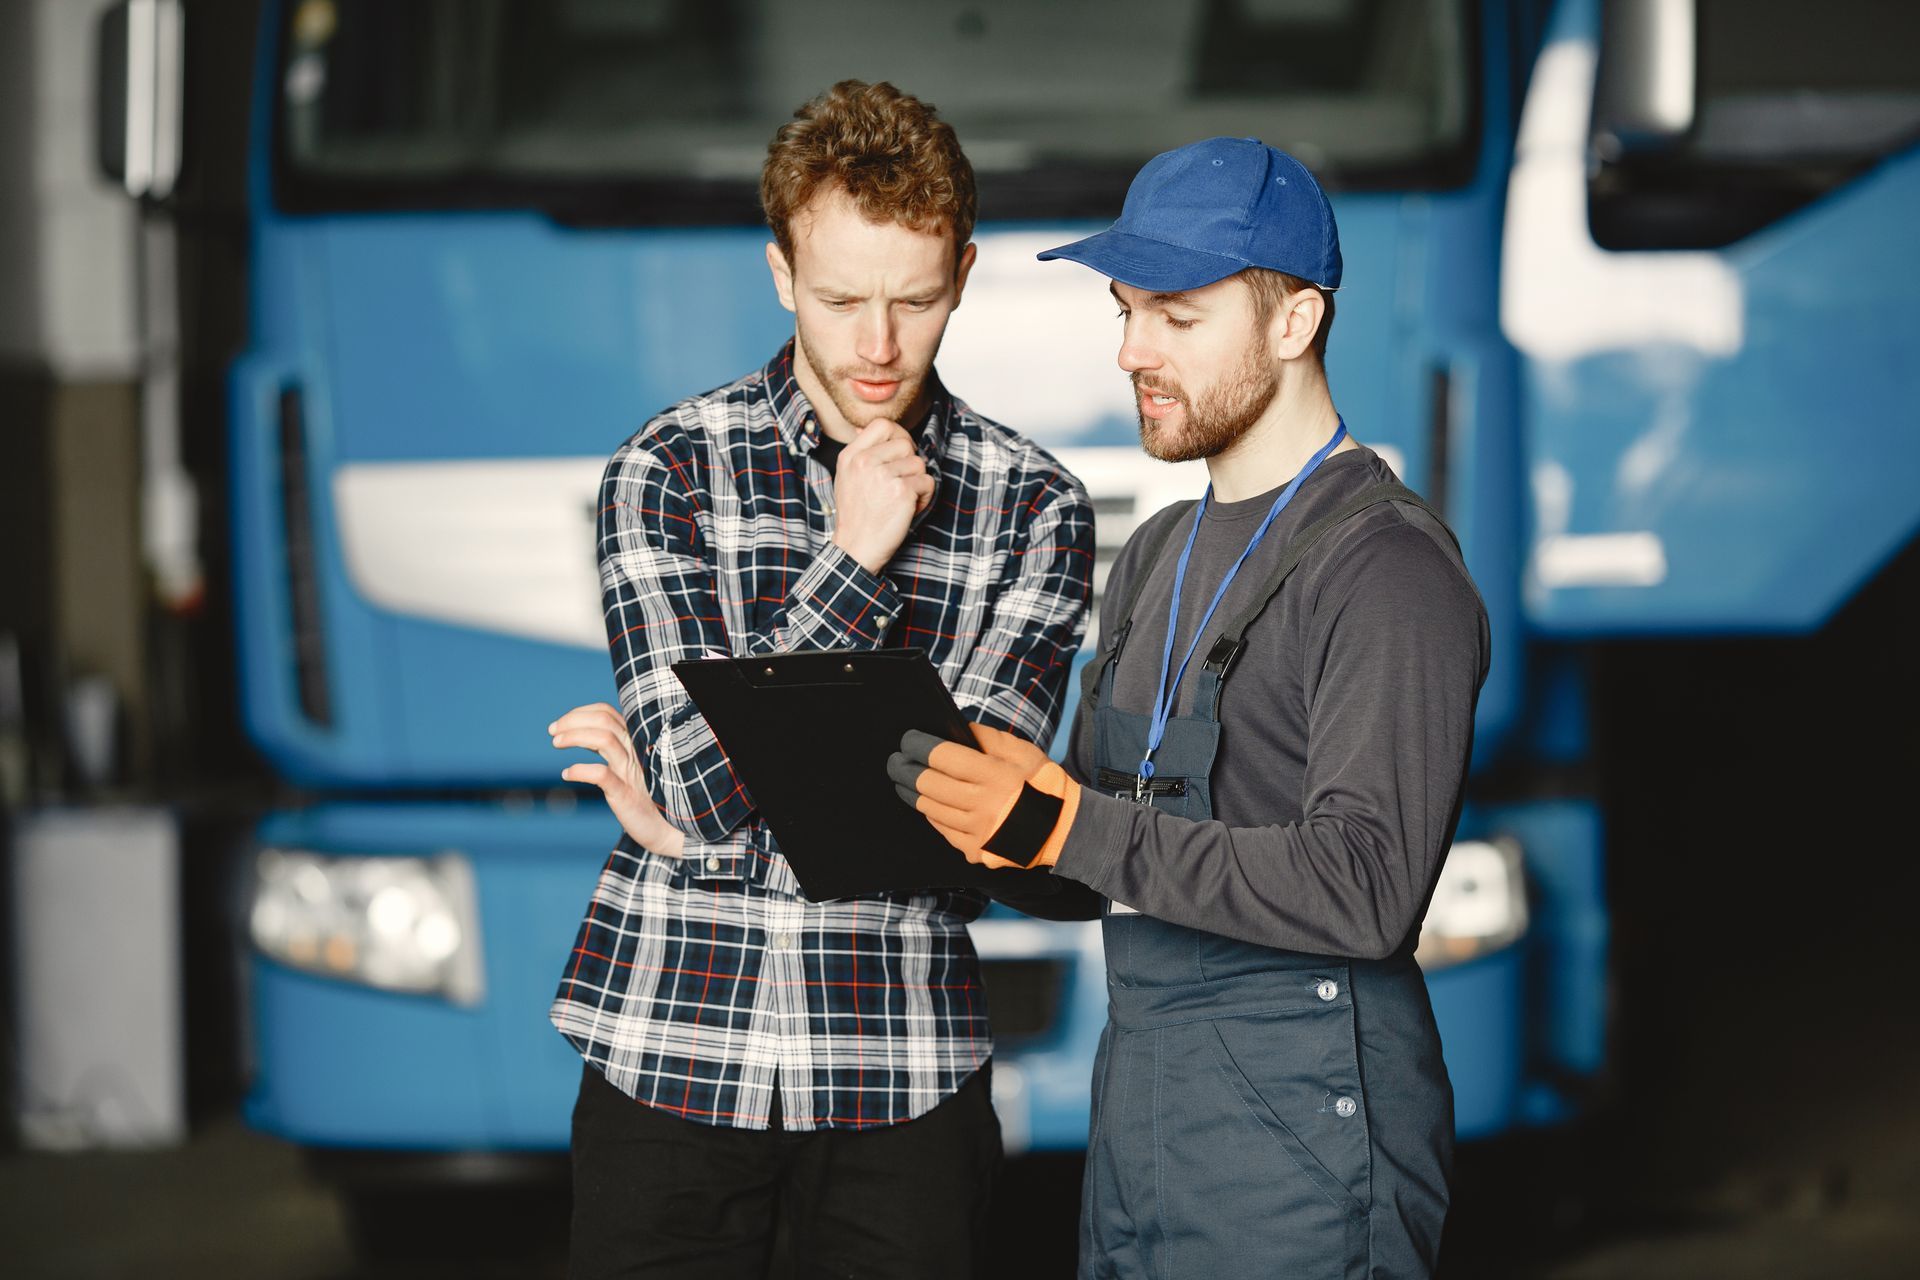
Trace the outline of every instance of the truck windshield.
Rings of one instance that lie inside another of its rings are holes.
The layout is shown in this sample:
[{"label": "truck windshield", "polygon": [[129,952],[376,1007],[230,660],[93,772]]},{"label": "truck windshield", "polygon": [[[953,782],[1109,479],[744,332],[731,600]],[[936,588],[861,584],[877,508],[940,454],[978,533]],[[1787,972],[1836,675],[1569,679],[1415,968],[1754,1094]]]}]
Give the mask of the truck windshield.
[{"label": "truck windshield", "polygon": [[[1801,0],[1704,0],[1696,6],[1697,84],[1694,125],[1685,137],[1650,154],[1623,153],[1615,140],[1596,137],[1589,205],[1594,238],[1611,249],[1687,249],[1724,247],[1819,199],[1885,159],[1920,143],[1920,69],[1911,53],[1920,35],[1920,7],[1875,0],[1827,0],[1812,7]],[[1601,52],[1603,63],[1622,56],[1610,30]]]},{"label": "truck windshield", "polygon": [[888,80],[936,105],[957,130],[979,176],[985,217],[1112,216],[1131,174],[1152,154],[1212,134],[1256,136],[1295,153],[1339,187],[1435,187],[1466,179],[1472,155],[1471,7],[1462,0],[932,0],[817,0],[292,0],[287,9],[277,115],[277,195],[292,211],[376,207],[532,207],[591,220],[661,222],[757,221],[757,179],[769,137],[799,104],[839,79]]}]

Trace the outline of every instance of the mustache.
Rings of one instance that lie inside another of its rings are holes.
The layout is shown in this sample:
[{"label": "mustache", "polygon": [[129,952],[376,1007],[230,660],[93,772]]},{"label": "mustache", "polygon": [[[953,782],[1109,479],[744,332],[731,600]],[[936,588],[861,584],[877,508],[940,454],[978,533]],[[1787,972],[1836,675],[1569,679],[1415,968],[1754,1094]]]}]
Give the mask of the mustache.
[{"label": "mustache", "polygon": [[871,382],[907,382],[924,370],[900,367],[884,370],[867,370],[848,367],[841,367],[834,370],[836,377]]},{"label": "mustache", "polygon": [[1145,380],[1139,372],[1130,375],[1130,380],[1136,392],[1144,392],[1155,395],[1170,397],[1184,402],[1186,397],[1177,384],[1155,385]]}]

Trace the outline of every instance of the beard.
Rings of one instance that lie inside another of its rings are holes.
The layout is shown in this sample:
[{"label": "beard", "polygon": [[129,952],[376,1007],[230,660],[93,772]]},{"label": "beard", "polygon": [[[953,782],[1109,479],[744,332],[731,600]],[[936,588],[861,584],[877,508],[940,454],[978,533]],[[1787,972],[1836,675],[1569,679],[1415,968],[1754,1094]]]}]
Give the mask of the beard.
[{"label": "beard", "polygon": [[1184,427],[1176,433],[1164,422],[1139,414],[1141,445],[1150,456],[1166,462],[1183,462],[1216,457],[1237,443],[1262,417],[1278,392],[1278,381],[1261,342],[1251,342],[1240,365],[1224,379],[1206,390],[1197,400],[1187,396],[1179,386],[1157,377],[1143,384],[1142,373],[1132,374],[1136,395],[1151,388],[1154,393],[1175,397],[1185,406]]},{"label": "beard", "polygon": [[[917,401],[926,379],[927,368],[874,371],[865,365],[831,367],[824,362],[812,344],[804,327],[796,326],[797,343],[806,362],[821,382],[834,406],[845,421],[858,430],[881,418],[898,421],[897,415],[903,413]],[[894,396],[887,402],[877,404],[858,398],[847,384],[848,379],[857,379],[865,381],[898,381],[899,385]],[[915,424],[902,423],[911,433]]]}]

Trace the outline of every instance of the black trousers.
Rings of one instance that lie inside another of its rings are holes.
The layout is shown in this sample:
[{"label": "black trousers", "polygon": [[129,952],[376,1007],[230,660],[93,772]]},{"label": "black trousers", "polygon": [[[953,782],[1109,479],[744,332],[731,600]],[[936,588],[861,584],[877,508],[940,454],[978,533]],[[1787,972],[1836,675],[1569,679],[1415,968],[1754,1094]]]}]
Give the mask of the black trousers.
[{"label": "black trousers", "polygon": [[783,1218],[792,1258],[775,1272],[809,1280],[814,1277],[874,1277],[883,1280],[964,1280],[975,1275],[993,1183],[1001,1161],[1000,1130],[990,1102],[989,1064],[934,1109],[909,1123],[859,1130],[784,1131],[776,1124],[767,1131],[741,1130],[689,1121],[631,1100],[591,1065],[585,1069],[572,1121],[573,1207],[569,1275],[577,1279],[640,1276],[698,1280],[762,1280],[774,1269],[775,1220]]}]

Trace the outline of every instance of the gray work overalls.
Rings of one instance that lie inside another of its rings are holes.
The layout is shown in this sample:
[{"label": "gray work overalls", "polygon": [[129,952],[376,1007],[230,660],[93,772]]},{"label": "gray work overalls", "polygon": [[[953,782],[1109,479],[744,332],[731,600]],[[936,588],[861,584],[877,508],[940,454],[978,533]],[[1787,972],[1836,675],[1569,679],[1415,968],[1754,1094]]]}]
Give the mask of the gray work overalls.
[{"label": "gray work overalls", "polygon": [[[1088,1162],[1083,1191],[1079,1277],[1220,1280],[1428,1275],[1446,1211],[1453,1138],[1452,1095],[1424,981],[1409,953],[1374,962],[1280,950],[1172,924],[1113,904],[1103,922],[1110,1006],[1095,1065]],[[1096,787],[1196,821],[1211,818],[1210,775],[1220,736],[1219,706],[1241,637],[1319,533],[1376,501],[1419,501],[1403,487],[1380,485],[1295,537],[1282,564],[1207,654],[1188,715],[1170,718],[1148,793],[1135,795],[1149,717],[1113,706],[1114,665],[1131,624],[1132,603],[1086,687],[1095,691]],[[1142,585],[1177,516],[1151,537],[1137,582]],[[1300,816],[1297,804],[1277,803],[1275,821]]]}]

